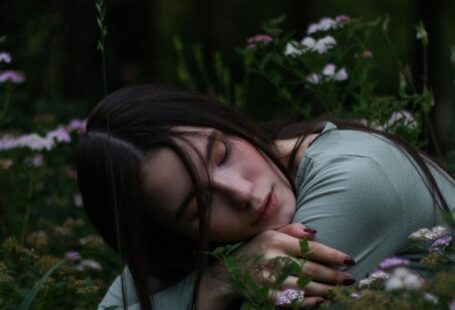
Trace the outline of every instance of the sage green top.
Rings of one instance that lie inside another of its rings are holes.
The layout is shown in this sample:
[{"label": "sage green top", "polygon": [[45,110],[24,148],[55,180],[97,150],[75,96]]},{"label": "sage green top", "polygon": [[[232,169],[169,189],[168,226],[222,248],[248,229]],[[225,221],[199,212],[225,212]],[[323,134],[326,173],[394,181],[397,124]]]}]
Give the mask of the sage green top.
[{"label": "sage green top", "polygon": [[[373,270],[379,261],[389,256],[399,256],[414,260],[422,256],[421,252],[411,246],[408,236],[419,228],[430,227],[442,222],[440,214],[435,207],[420,170],[412,160],[389,141],[376,135],[354,130],[338,130],[333,123],[327,122],[321,134],[305,151],[296,175],[295,185],[298,192],[297,201],[297,210],[292,222],[301,222],[318,231],[315,240],[349,254],[355,259],[356,264],[345,269],[359,280]],[[156,309],[185,309],[191,299],[194,279],[194,272],[179,282],[152,295]],[[455,186],[445,173],[436,168],[429,166],[452,210],[455,210]],[[122,305],[121,280],[119,275],[114,281],[99,306],[100,310],[113,305]],[[125,285],[127,292],[128,309],[139,309],[132,280],[126,268]]]}]

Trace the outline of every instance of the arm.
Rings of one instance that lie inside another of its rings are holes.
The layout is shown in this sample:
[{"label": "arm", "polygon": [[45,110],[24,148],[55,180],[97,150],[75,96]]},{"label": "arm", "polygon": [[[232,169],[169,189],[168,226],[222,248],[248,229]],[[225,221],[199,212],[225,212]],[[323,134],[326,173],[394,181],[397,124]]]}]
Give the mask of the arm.
[{"label": "arm", "polygon": [[349,254],[355,259],[356,265],[346,269],[357,278],[363,278],[367,272],[372,271],[378,262],[386,257],[398,254],[407,242],[406,228],[407,224],[399,194],[393,186],[384,170],[373,158],[350,155],[348,156],[339,156],[320,162],[314,158],[309,160],[303,179],[298,186],[298,211],[293,219],[318,230],[317,236],[315,240]]}]

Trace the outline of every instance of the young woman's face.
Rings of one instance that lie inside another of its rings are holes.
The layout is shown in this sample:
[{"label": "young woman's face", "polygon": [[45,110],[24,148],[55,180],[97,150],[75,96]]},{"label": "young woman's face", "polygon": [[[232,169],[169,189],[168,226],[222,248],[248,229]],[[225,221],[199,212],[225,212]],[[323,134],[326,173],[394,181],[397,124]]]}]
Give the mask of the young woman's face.
[{"label": "young woman's face", "polygon": [[[211,181],[212,207],[209,230],[211,240],[219,242],[237,241],[247,239],[266,229],[276,229],[289,223],[295,211],[295,198],[290,185],[286,178],[270,159],[246,141],[235,136],[229,136],[216,129],[181,126],[173,130],[189,132],[183,137],[187,140],[175,139],[179,145],[189,157],[202,181],[203,186],[209,187],[204,165],[208,168],[208,176]],[[191,194],[194,189],[188,172],[177,154],[169,148],[161,148],[148,159],[143,168],[143,188],[157,208],[149,212],[154,219],[178,233],[193,239],[197,238],[199,225],[197,201],[195,195]]]}]

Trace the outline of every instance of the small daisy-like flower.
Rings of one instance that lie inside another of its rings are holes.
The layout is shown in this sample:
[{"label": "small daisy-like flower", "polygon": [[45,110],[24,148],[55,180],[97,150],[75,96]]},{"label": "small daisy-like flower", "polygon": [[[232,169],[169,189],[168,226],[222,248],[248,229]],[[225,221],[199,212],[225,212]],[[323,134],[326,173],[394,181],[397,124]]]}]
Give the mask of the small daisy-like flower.
[{"label": "small daisy-like flower", "polygon": [[409,265],[410,261],[409,260],[398,257],[391,257],[385,259],[378,264],[378,269],[388,269],[392,268],[405,266]]},{"label": "small daisy-like flower", "polygon": [[452,237],[448,236],[446,236],[438,239],[430,246],[428,250],[430,253],[439,252],[446,248],[451,242],[452,241]]},{"label": "small daisy-like flower", "polygon": [[315,73],[310,73],[312,74],[309,74],[306,78],[307,81],[312,84],[316,84],[315,85],[320,83],[321,82],[321,78],[319,74]]},{"label": "small daisy-like flower", "polygon": [[304,291],[300,290],[292,289],[287,289],[281,292],[280,292],[276,301],[276,305],[283,305],[290,304],[294,302],[299,302],[304,300]]},{"label": "small daisy-like flower", "polygon": [[294,41],[290,41],[292,42],[288,42],[285,48],[285,52],[284,53],[286,56],[295,57],[302,55],[303,53],[301,50],[296,47],[297,45],[298,47],[298,43]]}]

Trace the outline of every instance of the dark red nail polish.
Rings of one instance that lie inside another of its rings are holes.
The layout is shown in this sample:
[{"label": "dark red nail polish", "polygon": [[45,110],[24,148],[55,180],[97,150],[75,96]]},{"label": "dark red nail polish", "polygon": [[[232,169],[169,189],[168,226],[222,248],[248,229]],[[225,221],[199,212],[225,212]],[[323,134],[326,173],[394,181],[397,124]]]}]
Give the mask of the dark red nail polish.
[{"label": "dark red nail polish", "polygon": [[310,228],[304,228],[303,231],[313,234],[316,234],[317,232],[318,231]]},{"label": "dark red nail polish", "polygon": [[355,263],[354,259],[348,256],[346,256],[343,262],[345,264],[343,265],[347,265],[351,266],[356,264]]},{"label": "dark red nail polish", "polygon": [[349,276],[345,278],[342,283],[344,285],[351,285],[357,281],[353,278]]}]

